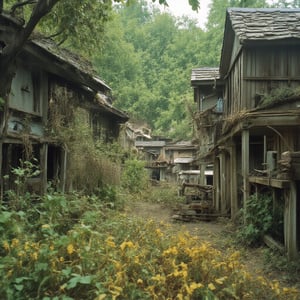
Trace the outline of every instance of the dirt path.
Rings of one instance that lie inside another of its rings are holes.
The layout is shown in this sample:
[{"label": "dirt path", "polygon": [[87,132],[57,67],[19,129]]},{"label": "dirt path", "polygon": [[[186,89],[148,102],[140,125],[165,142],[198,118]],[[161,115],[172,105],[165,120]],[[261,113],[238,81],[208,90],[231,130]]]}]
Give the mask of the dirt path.
[{"label": "dirt path", "polygon": [[[228,220],[221,220],[208,222],[204,221],[194,222],[177,222],[172,219],[173,212],[171,208],[164,207],[159,204],[144,202],[138,201],[140,202],[134,202],[126,207],[126,211],[129,216],[133,216],[145,219],[150,219],[157,222],[170,223],[174,232],[181,231],[187,231],[193,235],[197,236],[201,241],[210,243],[215,248],[225,253],[228,251],[233,251],[237,249],[237,245],[233,244],[229,234],[233,234],[230,228]],[[264,252],[265,248],[248,249],[240,248],[238,249],[241,253],[241,257],[246,267],[250,273],[257,275],[261,275],[271,280],[278,280],[285,286],[290,285],[290,283],[286,277],[286,274],[278,272],[269,272],[265,269],[264,262]]]}]

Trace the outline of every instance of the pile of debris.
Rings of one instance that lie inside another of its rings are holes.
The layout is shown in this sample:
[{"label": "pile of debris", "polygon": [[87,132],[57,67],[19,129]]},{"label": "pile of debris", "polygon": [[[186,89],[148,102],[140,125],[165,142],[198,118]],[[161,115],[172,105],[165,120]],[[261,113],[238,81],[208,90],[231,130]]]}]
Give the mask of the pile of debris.
[{"label": "pile of debris", "polygon": [[220,213],[216,212],[213,206],[213,185],[204,185],[188,183],[183,183],[181,188],[179,191],[179,196],[184,196],[185,202],[177,207],[174,211],[174,215],[172,216],[172,220],[187,221],[185,222],[201,220],[210,221],[214,220],[221,216]]}]

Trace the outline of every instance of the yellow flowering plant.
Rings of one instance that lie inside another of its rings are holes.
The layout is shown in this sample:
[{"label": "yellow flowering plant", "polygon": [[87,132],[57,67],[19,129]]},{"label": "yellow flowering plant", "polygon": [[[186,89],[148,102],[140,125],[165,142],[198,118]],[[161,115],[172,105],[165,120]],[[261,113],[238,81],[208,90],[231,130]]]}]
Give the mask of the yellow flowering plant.
[{"label": "yellow flowering plant", "polygon": [[[54,221],[56,216],[43,212],[35,227],[31,224],[35,230],[22,229],[23,235],[16,234],[3,235],[0,251],[0,274],[1,278],[0,293],[4,299],[85,299],[89,300],[120,299],[159,299],[186,300],[215,299],[299,299],[300,295],[298,290],[281,286],[278,282],[269,282],[264,277],[254,276],[247,273],[240,259],[238,252],[222,253],[211,246],[186,232],[174,232],[166,224],[129,217],[122,213],[104,211],[101,205],[97,209],[96,199],[89,199],[90,205],[86,199],[77,198],[85,204],[85,209],[93,210],[95,221],[88,220],[84,211],[75,223],[74,219],[63,230],[62,221]],[[66,221],[70,220],[75,208],[65,206]]]}]

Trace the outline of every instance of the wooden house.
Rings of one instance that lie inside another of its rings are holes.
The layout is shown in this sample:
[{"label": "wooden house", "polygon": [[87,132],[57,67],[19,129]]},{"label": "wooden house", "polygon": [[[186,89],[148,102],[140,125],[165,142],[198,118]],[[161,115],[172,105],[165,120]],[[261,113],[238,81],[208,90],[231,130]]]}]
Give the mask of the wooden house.
[{"label": "wooden house", "polygon": [[154,136],[149,139],[144,136],[138,136],[135,142],[135,146],[140,154],[141,157],[145,162],[150,178],[156,180],[166,180],[166,170],[168,166],[168,162],[164,158],[164,148],[166,144],[169,139],[160,137],[158,136]]},{"label": "wooden house", "polygon": [[[37,159],[41,171],[40,175],[33,177],[27,188],[41,194],[46,191],[48,180],[57,182],[56,188],[64,192],[68,175],[68,150],[59,134],[72,123],[74,111],[78,111],[82,121],[89,125],[93,132],[95,139],[100,139],[104,142],[109,142],[118,138],[120,125],[128,120],[127,115],[113,107],[110,98],[110,87],[97,77],[89,62],[69,51],[59,48],[52,40],[37,36],[33,36],[24,46],[17,59],[15,75],[12,82],[8,103],[3,104],[0,114],[1,131],[0,136],[0,151],[1,197],[5,191],[15,188],[11,169],[20,167],[20,160]],[[16,31],[18,27],[14,22],[14,20],[1,15],[0,24],[4,24],[3,28],[8,28]],[[4,175],[9,175],[9,179],[4,179]],[[0,31],[1,36],[6,32]]]},{"label": "wooden house", "polygon": [[199,166],[197,156],[197,147],[190,141],[178,141],[176,142],[171,142],[166,145],[164,149],[165,160],[169,162],[170,167],[168,176],[170,181],[174,182],[178,180],[178,176],[181,171],[194,170],[198,170]]},{"label": "wooden house", "polygon": [[226,13],[226,19],[220,65],[220,78],[223,82],[223,113],[221,125],[217,131],[211,154],[214,165],[214,207],[221,212],[230,212],[233,219],[242,206],[247,211],[247,199],[254,193],[265,194],[273,198],[273,212],[277,213],[278,223],[277,233],[272,237],[276,243],[282,243],[290,258],[297,258],[300,247],[300,201],[298,155],[300,148],[300,138],[299,134],[300,120],[300,22],[300,9],[259,9],[229,8]]},{"label": "wooden house", "polygon": [[219,68],[214,67],[210,68],[204,67],[206,68],[196,68],[192,70],[191,80],[191,84],[194,90],[194,101],[197,105],[198,110],[194,115],[194,119],[196,128],[194,135],[199,149],[198,156],[199,167],[201,171],[200,174],[200,181],[203,185],[206,181],[205,174],[205,169],[212,164],[214,159],[213,152],[216,141],[217,135],[220,129],[223,113],[223,88],[224,84],[220,77]]}]

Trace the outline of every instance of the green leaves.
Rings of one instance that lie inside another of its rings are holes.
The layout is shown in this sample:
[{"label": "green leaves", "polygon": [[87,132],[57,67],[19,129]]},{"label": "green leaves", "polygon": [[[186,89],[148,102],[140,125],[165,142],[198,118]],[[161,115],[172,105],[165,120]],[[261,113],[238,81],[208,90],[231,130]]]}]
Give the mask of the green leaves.
[{"label": "green leaves", "polygon": [[86,285],[91,284],[92,280],[94,276],[90,275],[86,276],[82,276],[78,274],[72,274],[73,278],[71,278],[68,282],[66,286],[66,289],[71,289],[75,288],[78,284],[82,284]]}]

